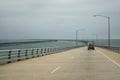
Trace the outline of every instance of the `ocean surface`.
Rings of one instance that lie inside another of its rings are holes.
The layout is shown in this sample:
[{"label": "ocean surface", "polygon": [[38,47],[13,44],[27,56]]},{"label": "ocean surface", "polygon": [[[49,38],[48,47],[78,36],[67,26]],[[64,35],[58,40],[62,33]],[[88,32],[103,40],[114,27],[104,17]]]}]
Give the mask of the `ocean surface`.
[{"label": "ocean surface", "polygon": [[[69,47],[77,45],[76,44],[76,42],[68,41],[56,41],[52,40],[54,41],[49,41],[49,40],[44,42],[43,41],[44,40],[0,40],[0,45],[1,43],[0,48],[0,50],[5,50],[18,49],[22,49],[35,48],[39,48],[52,47]],[[30,41],[41,41],[43,42],[40,42],[34,43],[36,42],[31,43],[33,42],[29,43],[25,44],[27,43],[24,44],[23,43],[21,44],[16,44],[15,46],[15,43],[20,42],[29,42]],[[78,43],[78,45],[83,45],[83,43]],[[5,43],[3,44],[8,43],[9,43],[11,44],[5,45],[2,44]]]},{"label": "ocean surface", "polygon": [[[44,40],[40,40],[28,39],[23,39],[19,40],[0,40],[0,50],[4,50],[19,49],[24,49],[33,48],[37,48],[52,47],[67,47],[76,46],[76,42],[72,41],[45,41],[44,43]],[[92,40],[90,41],[95,41],[93,42],[97,45],[103,46],[107,46],[108,44],[107,40],[106,39],[102,39],[100,40]],[[114,47],[120,47],[120,39],[112,39],[111,42],[111,46]],[[78,45],[83,46],[81,45],[86,45],[84,43],[80,42],[78,42]],[[19,44],[18,43],[20,42],[32,42],[30,43],[28,43],[26,44],[27,43],[23,44],[25,43]],[[9,43],[9,45],[3,45],[3,43],[6,44],[4,43]],[[37,43],[33,42],[33,44],[32,41],[42,41],[40,42],[35,42]]]},{"label": "ocean surface", "polygon": [[[99,40],[93,40],[96,45],[104,46],[108,46],[108,40],[106,39],[101,39]],[[120,39],[111,39],[110,42],[110,46],[113,47],[120,47]]]}]

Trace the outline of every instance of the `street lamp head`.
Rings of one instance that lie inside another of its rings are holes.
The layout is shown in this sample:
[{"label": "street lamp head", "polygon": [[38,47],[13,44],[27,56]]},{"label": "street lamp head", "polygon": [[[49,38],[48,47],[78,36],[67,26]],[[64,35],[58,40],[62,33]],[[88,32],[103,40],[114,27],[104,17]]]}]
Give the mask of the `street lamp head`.
[{"label": "street lamp head", "polygon": [[87,29],[82,28],[80,29],[78,30],[80,31],[85,31]]},{"label": "street lamp head", "polygon": [[95,17],[99,16],[106,17],[103,15],[93,15],[93,17]]},{"label": "street lamp head", "polygon": [[98,16],[102,17],[109,18],[109,16],[101,15],[93,15],[93,17],[97,17]]}]

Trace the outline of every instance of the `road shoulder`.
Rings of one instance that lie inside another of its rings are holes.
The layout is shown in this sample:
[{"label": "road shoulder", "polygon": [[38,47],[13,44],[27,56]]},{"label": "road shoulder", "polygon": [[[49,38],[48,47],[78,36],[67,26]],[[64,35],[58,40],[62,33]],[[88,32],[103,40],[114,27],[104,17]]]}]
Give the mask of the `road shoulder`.
[{"label": "road shoulder", "polygon": [[104,53],[104,55],[108,56],[109,57],[115,61],[119,64],[120,64],[120,53],[115,52],[102,48],[97,47],[98,50]]}]

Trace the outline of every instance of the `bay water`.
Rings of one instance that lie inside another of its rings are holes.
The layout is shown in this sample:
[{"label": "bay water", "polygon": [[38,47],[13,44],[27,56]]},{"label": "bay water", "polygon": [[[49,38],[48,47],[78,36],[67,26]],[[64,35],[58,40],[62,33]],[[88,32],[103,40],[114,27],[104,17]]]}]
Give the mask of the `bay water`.
[{"label": "bay water", "polygon": [[[4,50],[17,49],[24,49],[33,48],[37,48],[52,47],[67,47],[76,46],[76,42],[72,41],[61,41],[57,40],[59,41],[52,41],[48,42],[50,41],[46,42],[33,43],[25,44],[14,45],[10,45],[6,46],[8,45],[4,46],[0,45],[0,50]],[[27,41],[25,42],[30,41],[37,41],[35,40],[31,40],[27,39],[27,40],[22,39],[20,40],[0,40],[0,43],[7,43],[18,42],[22,42]],[[103,39],[99,40],[91,40],[94,41],[95,44],[98,45],[103,46],[107,46],[108,44],[107,39]],[[114,47],[120,47],[120,39],[111,39],[111,46]],[[85,43],[80,42],[77,44],[81,46],[86,44],[83,44]]]}]

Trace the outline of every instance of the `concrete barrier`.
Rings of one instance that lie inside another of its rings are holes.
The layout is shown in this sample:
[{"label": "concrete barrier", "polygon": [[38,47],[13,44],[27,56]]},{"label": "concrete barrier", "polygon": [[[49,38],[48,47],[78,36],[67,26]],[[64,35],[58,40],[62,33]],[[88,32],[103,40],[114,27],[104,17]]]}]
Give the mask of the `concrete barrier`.
[{"label": "concrete barrier", "polygon": [[112,47],[104,46],[96,46],[99,47],[111,50],[112,51],[114,51],[120,53],[120,47],[114,47],[110,46]]}]

